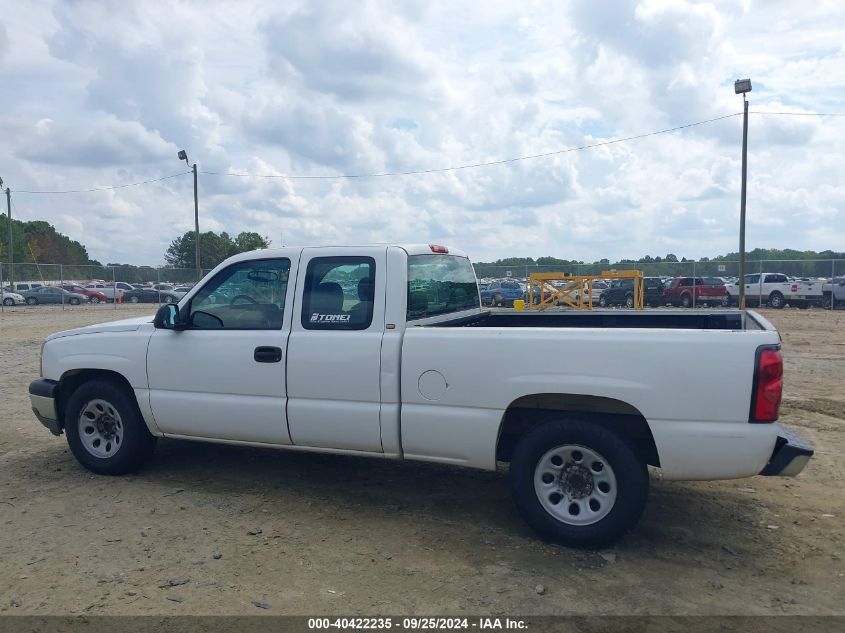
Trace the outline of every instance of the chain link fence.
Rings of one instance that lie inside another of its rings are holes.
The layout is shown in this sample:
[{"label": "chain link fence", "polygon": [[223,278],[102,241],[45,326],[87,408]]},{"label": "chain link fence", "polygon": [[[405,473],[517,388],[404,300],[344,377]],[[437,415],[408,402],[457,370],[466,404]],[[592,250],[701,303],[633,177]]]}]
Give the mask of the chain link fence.
[{"label": "chain link fence", "polygon": [[[161,305],[172,301],[197,281],[197,269],[144,266],[99,266],[17,263],[12,266],[0,261],[0,285],[3,289],[0,310],[21,307],[71,306],[79,303],[99,303],[116,310],[123,304],[148,303]],[[714,277],[730,280],[739,278],[739,261],[705,261],[657,262],[625,262],[559,265],[529,265],[499,266],[491,264],[474,264],[479,281],[510,278],[525,283],[531,273],[562,272],[577,275],[600,275],[602,271],[619,270],[640,270],[648,277]],[[813,260],[760,260],[746,261],[745,274],[781,273],[793,278],[824,284],[833,279],[840,281],[845,277],[845,259],[817,259]],[[845,285],[839,287],[838,282],[833,284],[834,301],[845,302]],[[10,295],[10,291],[23,296],[23,301]],[[50,292],[38,288],[53,288]]]},{"label": "chain link fence", "polygon": [[[198,275],[196,269],[143,266],[102,266],[16,263],[11,266],[7,263],[0,262],[0,284],[2,288],[0,310],[16,308],[22,306],[26,308],[42,308],[51,306],[63,308],[81,304],[101,304],[115,310],[126,304],[146,303],[158,305],[178,300],[185,291],[196,283]],[[201,274],[207,274],[210,269],[204,269]]]}]

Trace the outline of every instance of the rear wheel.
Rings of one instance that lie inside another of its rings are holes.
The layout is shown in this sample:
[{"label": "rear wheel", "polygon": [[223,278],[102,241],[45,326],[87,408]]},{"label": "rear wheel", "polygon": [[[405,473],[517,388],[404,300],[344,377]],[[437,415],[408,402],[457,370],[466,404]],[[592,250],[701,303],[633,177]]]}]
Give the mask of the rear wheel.
[{"label": "rear wheel", "polygon": [[36,305],[38,304],[38,300],[34,297],[28,297],[26,300],[27,305]]},{"label": "rear wheel", "polygon": [[117,475],[127,473],[137,469],[152,455],[157,439],[150,434],[142,418],[136,402],[128,388],[108,380],[91,380],[78,387],[71,396],[65,408],[65,429],[69,446],[76,459],[89,470],[100,474]]},{"label": "rear wheel", "polygon": [[607,307],[608,305],[608,301],[606,296],[602,295],[601,295],[599,299],[599,303],[600,307]]},{"label": "rear wheel", "polygon": [[633,295],[627,295],[625,305],[629,308],[633,308],[634,306],[634,302]]},{"label": "rear wheel", "polygon": [[692,305],[692,301],[691,296],[687,293],[681,295],[681,306],[685,308],[690,308]]},{"label": "rear wheel", "polygon": [[646,466],[626,439],[600,426],[580,420],[551,419],[528,432],[517,444],[511,461],[510,474],[511,489],[516,505],[526,522],[544,538],[569,546],[584,547],[600,547],[614,542],[637,523],[644,509],[648,494],[649,480]]},{"label": "rear wheel", "polygon": [[774,291],[769,295],[768,302],[769,307],[776,309],[780,309],[784,307],[785,304],[783,295],[779,291]]},{"label": "rear wheel", "polygon": [[137,303],[139,302],[139,298],[136,296],[131,296],[129,300],[130,303]]},{"label": "rear wheel", "polygon": [[11,297],[7,297],[3,299],[3,305],[8,306],[12,306],[14,305],[14,301]]},{"label": "rear wheel", "polygon": [[78,298],[72,297],[69,300],[69,304],[72,305],[78,305],[80,304],[80,300]]}]

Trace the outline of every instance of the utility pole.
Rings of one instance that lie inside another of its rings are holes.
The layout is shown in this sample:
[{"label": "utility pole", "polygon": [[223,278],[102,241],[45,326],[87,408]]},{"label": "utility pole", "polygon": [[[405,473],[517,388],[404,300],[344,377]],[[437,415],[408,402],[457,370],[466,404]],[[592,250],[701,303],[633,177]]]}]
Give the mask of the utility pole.
[{"label": "utility pole", "polygon": [[200,237],[198,217],[198,192],[197,169],[196,163],[192,164],[193,178],[194,197],[195,219],[195,235],[196,247],[195,251],[197,274],[197,282],[202,278],[202,273],[200,252]]},{"label": "utility pole", "polygon": [[[7,202],[8,226],[9,271],[9,288],[14,292],[13,277],[13,228],[11,206],[11,194],[10,189],[8,186],[5,190]],[[2,185],[2,179],[0,179],[0,185]]]},{"label": "utility pole", "polygon": [[743,132],[741,178],[741,192],[739,262],[739,309],[744,311],[746,307],[745,294],[745,235],[746,213],[747,166],[748,107],[748,102],[745,95],[752,90],[750,79],[735,80],[735,93],[743,95],[744,110],[743,117]]},{"label": "utility pole", "polygon": [[200,237],[198,217],[198,193],[197,166],[196,162],[190,165],[187,154],[185,150],[180,150],[178,153],[179,160],[183,160],[192,167],[193,179],[194,204],[195,216],[195,255],[197,274],[197,282],[202,278],[202,273],[200,252]]}]

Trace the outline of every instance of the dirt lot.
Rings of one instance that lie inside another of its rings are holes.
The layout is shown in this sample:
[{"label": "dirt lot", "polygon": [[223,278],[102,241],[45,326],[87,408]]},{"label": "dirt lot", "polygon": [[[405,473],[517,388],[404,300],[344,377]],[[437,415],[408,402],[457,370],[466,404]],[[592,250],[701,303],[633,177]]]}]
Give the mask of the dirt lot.
[{"label": "dirt lot", "polygon": [[[59,329],[152,312],[153,308],[88,306],[72,309],[15,309],[0,316],[0,561],[0,613],[60,614],[257,614],[262,613],[411,614],[844,614],[845,559],[845,432],[845,311],[791,310],[765,312],[783,333],[787,376],[783,421],[800,429],[817,447],[816,457],[798,479],[761,478],[719,483],[667,483],[654,476],[649,506],[639,528],[610,551],[584,552],[543,544],[530,533],[511,506],[503,476],[438,466],[162,441],[151,466],[133,477],[109,478],[92,475],[76,464],[62,439],[51,436],[28,410],[27,383],[38,374],[39,345],[44,336]],[[716,396],[701,388],[703,401]]]}]

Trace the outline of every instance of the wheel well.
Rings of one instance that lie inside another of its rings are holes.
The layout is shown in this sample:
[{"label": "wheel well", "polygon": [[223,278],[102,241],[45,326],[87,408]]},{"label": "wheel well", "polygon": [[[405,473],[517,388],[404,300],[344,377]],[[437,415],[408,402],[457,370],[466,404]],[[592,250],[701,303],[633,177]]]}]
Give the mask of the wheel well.
[{"label": "wheel well", "polygon": [[579,419],[601,426],[631,440],[643,460],[648,464],[654,466],[660,466],[659,455],[649,426],[643,415],[634,407],[622,401],[610,398],[572,394],[535,394],[522,397],[511,403],[504,415],[497,442],[496,455],[498,461],[509,461],[515,447],[520,438],[531,429],[551,417]]},{"label": "wheel well", "polygon": [[62,375],[59,381],[59,391],[56,405],[59,422],[61,426],[64,426],[64,406],[78,387],[84,383],[94,379],[107,380],[115,383],[127,389],[132,393],[134,399],[134,392],[128,380],[122,375],[114,371],[98,369],[82,369],[80,370],[69,370]]}]

